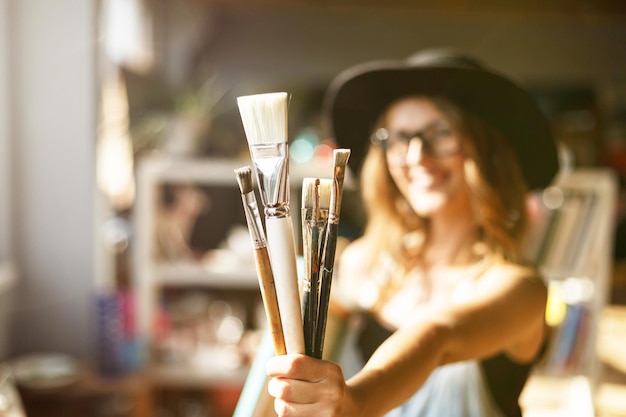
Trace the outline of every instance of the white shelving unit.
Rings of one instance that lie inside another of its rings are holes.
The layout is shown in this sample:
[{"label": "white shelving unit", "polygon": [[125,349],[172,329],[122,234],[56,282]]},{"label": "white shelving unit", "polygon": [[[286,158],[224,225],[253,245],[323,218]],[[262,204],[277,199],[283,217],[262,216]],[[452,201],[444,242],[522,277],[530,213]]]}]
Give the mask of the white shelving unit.
[{"label": "white shelving unit", "polygon": [[216,271],[208,267],[200,265],[194,262],[186,262],[156,264],[153,276],[154,281],[158,284],[176,287],[195,285],[205,285],[209,284],[213,286],[235,289],[239,288],[243,289],[252,287],[257,284],[256,272],[247,268],[238,272],[230,271]]},{"label": "white shelving unit", "polygon": [[[540,228],[546,230],[546,234],[536,242],[543,247],[536,255],[549,284],[550,292],[547,314],[548,322],[552,321],[552,337],[544,362],[539,365],[526,386],[521,398],[525,417],[554,416],[569,416],[594,417],[596,405],[596,394],[601,375],[601,364],[597,354],[596,342],[599,318],[607,303],[612,264],[614,217],[618,186],[616,177],[612,171],[604,169],[578,169],[571,172],[560,174],[555,180],[553,186],[544,191],[543,196],[548,208],[549,217]],[[584,316],[576,322],[572,312],[584,312]]]},{"label": "white shelving unit", "polygon": [[179,289],[204,287],[216,289],[241,290],[252,289],[258,284],[254,267],[235,265],[229,271],[213,269],[205,263],[191,259],[169,260],[159,259],[157,255],[157,212],[161,194],[161,187],[166,184],[186,184],[237,187],[234,170],[248,162],[217,159],[187,159],[151,156],[141,159],[137,171],[137,198],[134,222],[135,230],[133,262],[135,291],[137,295],[137,324],[138,336],[146,348],[149,372],[157,382],[165,385],[210,386],[223,383],[240,383],[245,376],[245,370],[222,367],[217,365],[201,367],[182,364],[163,364],[153,361],[152,349],[155,337],[153,329],[162,291],[167,288]]},{"label": "white shelving unit", "polygon": [[[239,192],[234,170],[245,165],[251,165],[250,160],[195,159],[160,156],[147,156],[140,160],[137,167],[137,199],[135,207],[133,267],[134,285],[137,296],[137,326],[140,339],[148,352],[154,340],[153,325],[163,289],[205,288],[210,290],[253,291],[259,287],[254,262],[233,261],[229,266],[212,267],[210,263],[187,260],[163,260],[158,258],[156,229],[158,205],[161,197],[161,187],[165,184],[191,184],[231,188]],[[150,373],[161,385],[211,386],[217,384],[243,383],[248,370],[216,366],[190,366],[182,364],[160,364],[149,360]],[[332,174],[332,160],[328,165],[320,164],[306,165],[290,164],[290,181],[292,185],[290,206],[297,240],[299,237],[300,197],[299,192],[303,178],[316,176],[330,178]],[[239,213],[243,222],[244,214],[242,206]]]}]

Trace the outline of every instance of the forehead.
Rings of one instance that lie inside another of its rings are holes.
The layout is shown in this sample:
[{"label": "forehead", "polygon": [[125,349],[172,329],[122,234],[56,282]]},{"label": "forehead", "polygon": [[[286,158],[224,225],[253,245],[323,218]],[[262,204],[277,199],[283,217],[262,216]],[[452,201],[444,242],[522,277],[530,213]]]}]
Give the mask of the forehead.
[{"label": "forehead", "polygon": [[439,107],[430,99],[423,97],[405,97],[392,102],[388,107],[384,116],[385,125],[389,128],[405,129],[404,128],[418,129],[432,123],[437,120],[445,119],[445,116]]}]

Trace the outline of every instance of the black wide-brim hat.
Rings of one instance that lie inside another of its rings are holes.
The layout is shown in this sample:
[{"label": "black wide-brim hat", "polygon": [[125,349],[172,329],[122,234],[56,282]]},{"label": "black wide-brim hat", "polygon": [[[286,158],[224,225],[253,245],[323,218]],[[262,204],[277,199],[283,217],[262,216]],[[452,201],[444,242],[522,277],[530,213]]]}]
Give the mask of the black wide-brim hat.
[{"label": "black wide-brim hat", "polygon": [[359,171],[364,158],[371,133],[379,117],[389,104],[402,97],[418,94],[446,97],[465,111],[475,114],[504,135],[509,141],[519,161],[523,175],[530,189],[544,188],[550,184],[559,167],[556,144],[552,137],[549,124],[532,96],[511,80],[486,69],[473,59],[453,51],[442,49],[420,52],[403,61],[375,61],[357,65],[342,72],[331,82],[325,98],[324,111],[329,120],[332,135],[340,148],[351,148],[350,165],[354,171]]}]

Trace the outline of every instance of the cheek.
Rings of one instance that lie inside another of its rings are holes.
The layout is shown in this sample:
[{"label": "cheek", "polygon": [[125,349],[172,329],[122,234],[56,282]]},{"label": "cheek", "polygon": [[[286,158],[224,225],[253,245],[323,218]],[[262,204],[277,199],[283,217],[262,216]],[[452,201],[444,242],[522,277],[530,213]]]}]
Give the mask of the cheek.
[{"label": "cheek", "polygon": [[459,204],[467,204],[468,198],[468,192],[465,174],[462,161],[447,161],[450,163],[433,170],[425,181],[421,178],[411,180],[411,176],[398,172],[392,172],[391,175],[401,193],[407,200],[415,212],[421,216],[427,217],[451,205],[455,206]]},{"label": "cheek", "polygon": [[464,161],[460,161],[455,164],[453,169],[450,170],[450,184],[459,189],[459,191],[466,188],[467,183],[467,179],[466,174],[464,167]]},{"label": "cheek", "polygon": [[397,170],[393,169],[389,171],[390,175],[391,178],[400,191],[404,193],[404,189],[406,188],[408,184],[408,180],[406,176],[399,170]]}]

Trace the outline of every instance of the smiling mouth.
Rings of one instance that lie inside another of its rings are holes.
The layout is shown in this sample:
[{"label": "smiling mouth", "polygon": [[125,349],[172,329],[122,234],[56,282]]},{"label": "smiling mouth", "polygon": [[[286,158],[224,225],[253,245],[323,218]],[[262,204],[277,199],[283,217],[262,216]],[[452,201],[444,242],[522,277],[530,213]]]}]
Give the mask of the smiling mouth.
[{"label": "smiling mouth", "polygon": [[409,175],[409,178],[411,185],[420,189],[431,189],[435,188],[440,185],[445,181],[445,176],[440,173],[433,173],[421,172],[413,175]]},{"label": "smiling mouth", "polygon": [[431,176],[422,176],[418,177],[415,177],[411,179],[411,183],[412,187],[413,187],[421,189],[425,189],[432,188],[435,184],[435,178]]}]

